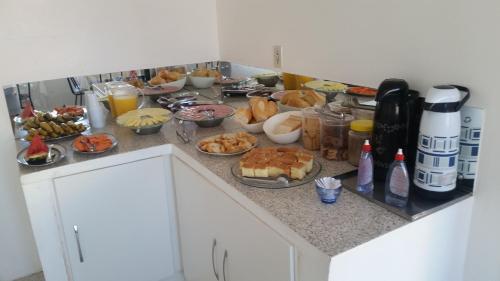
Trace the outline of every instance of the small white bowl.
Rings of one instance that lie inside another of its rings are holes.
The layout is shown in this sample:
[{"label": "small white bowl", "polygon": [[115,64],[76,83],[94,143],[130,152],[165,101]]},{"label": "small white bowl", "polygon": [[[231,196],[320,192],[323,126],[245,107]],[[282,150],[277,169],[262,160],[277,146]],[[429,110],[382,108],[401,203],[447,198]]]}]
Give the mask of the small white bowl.
[{"label": "small white bowl", "polygon": [[274,132],[277,126],[287,119],[291,115],[302,116],[302,111],[287,111],[289,112],[280,113],[275,115],[264,122],[263,129],[267,137],[272,141],[279,144],[288,144],[296,142],[300,137],[302,129],[301,127],[289,133],[283,134],[275,134]]},{"label": "small white bowl", "polygon": [[195,88],[200,88],[200,89],[212,87],[215,81],[215,77],[198,77],[190,75],[190,80],[192,84]]},{"label": "small white bowl", "polygon": [[179,89],[179,90],[183,88],[184,87],[186,83],[187,77],[186,75],[183,75],[183,77],[177,80],[172,82],[166,83],[159,85],[162,87],[175,87]]},{"label": "small white bowl", "polygon": [[258,123],[246,124],[240,123],[241,126],[247,131],[251,133],[255,133],[255,134],[264,132],[263,126],[265,122],[266,121],[263,121]]}]

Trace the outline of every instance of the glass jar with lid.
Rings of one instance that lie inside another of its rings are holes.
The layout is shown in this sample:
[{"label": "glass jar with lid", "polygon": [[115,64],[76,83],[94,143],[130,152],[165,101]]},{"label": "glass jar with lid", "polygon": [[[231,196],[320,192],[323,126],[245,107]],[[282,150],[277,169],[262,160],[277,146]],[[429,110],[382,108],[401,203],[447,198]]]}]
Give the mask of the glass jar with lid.
[{"label": "glass jar with lid", "polygon": [[312,150],[320,150],[321,137],[320,134],[320,114],[314,107],[310,107],[302,110],[302,135],[303,145],[305,149]]},{"label": "glass jar with lid", "polygon": [[343,161],[348,159],[348,134],[351,121],[354,119],[352,115],[341,113],[337,113],[324,109],[321,115],[321,153],[323,157],[329,160],[339,160]]},{"label": "glass jar with lid", "polygon": [[351,122],[348,140],[348,162],[354,166],[358,166],[362,146],[365,140],[371,140],[372,133],[373,127],[373,120],[355,120]]}]

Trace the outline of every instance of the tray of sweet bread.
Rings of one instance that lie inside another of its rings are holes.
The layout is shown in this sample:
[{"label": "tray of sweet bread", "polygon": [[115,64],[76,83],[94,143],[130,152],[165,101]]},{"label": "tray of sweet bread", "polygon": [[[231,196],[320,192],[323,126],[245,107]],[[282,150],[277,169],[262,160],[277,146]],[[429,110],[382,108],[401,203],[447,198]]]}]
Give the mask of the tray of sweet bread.
[{"label": "tray of sweet bread", "polygon": [[296,147],[262,147],[260,148],[255,148],[246,153],[240,158],[239,162],[234,164],[231,169],[233,176],[241,183],[255,187],[272,189],[285,188],[301,185],[310,182],[318,175],[321,170],[321,166],[314,158],[313,154],[309,151]]}]

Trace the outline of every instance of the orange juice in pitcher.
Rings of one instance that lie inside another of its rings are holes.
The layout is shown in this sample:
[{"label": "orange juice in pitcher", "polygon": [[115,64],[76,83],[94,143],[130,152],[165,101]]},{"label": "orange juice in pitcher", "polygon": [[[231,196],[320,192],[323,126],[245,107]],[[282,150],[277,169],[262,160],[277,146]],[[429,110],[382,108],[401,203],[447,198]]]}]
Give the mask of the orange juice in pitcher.
[{"label": "orange juice in pitcher", "polygon": [[[142,107],[143,104],[138,105],[138,90],[134,87],[130,85],[126,84],[116,84],[109,87],[108,96],[108,100],[113,117],[117,117],[129,111]],[[143,97],[143,103],[144,101],[144,95]]]}]

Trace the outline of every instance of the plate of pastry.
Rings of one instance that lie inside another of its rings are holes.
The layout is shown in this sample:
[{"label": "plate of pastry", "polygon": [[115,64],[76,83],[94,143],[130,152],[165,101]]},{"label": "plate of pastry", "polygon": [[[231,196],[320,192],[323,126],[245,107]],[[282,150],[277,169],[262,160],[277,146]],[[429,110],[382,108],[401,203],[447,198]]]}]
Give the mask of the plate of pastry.
[{"label": "plate of pastry", "polygon": [[276,189],[281,188],[286,188],[301,185],[310,182],[318,175],[321,170],[321,165],[315,160],[313,154],[309,151],[296,147],[263,147],[253,149],[243,155],[238,163],[234,164],[231,169],[233,176],[240,182],[247,185],[262,188]]},{"label": "plate of pastry", "polygon": [[222,156],[227,156],[238,155],[246,152],[256,147],[257,145],[257,138],[254,136],[245,132],[238,132],[234,133],[229,133],[221,134],[205,138],[199,141],[196,145],[197,150],[203,153],[211,155]]}]

